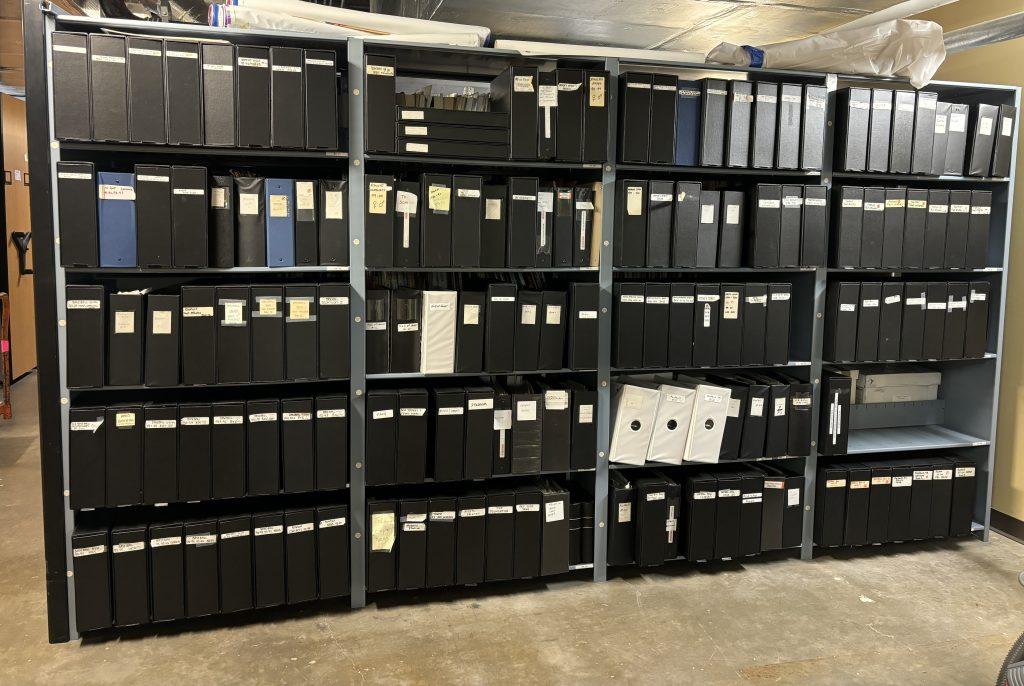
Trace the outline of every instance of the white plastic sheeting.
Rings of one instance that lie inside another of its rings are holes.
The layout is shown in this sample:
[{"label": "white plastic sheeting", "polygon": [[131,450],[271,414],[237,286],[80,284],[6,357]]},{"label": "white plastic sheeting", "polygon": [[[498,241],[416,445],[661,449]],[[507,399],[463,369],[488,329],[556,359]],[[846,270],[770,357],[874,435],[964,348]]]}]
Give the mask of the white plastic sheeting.
[{"label": "white plastic sheeting", "polygon": [[[411,36],[452,35],[457,43],[452,43],[448,40],[439,41],[452,44],[482,46],[490,36],[490,29],[486,27],[452,23],[373,13],[326,6],[300,0],[229,0],[226,5],[274,13],[356,31],[352,35],[377,35],[391,39]],[[472,38],[467,43],[466,34],[471,34]]]},{"label": "white plastic sheeting", "polygon": [[242,29],[268,29],[300,32],[339,37],[361,37],[369,39],[383,38],[393,42],[411,42],[472,47],[480,45],[478,35],[472,32],[454,33],[413,33],[393,35],[383,35],[376,33],[369,33],[356,29],[303,18],[273,11],[240,6],[215,4],[208,7],[208,25],[213,26]]},{"label": "white plastic sheeting", "polygon": [[759,47],[721,43],[708,54],[708,61],[721,64],[857,74],[873,76],[898,76],[908,78],[915,88],[921,88],[928,83],[944,60],[946,54],[941,26],[929,21],[900,19],[852,29],[842,29],[805,38]]},{"label": "white plastic sheeting", "polygon": [[591,45],[584,45],[501,39],[494,42],[494,48],[511,50],[526,55],[547,57],[572,56],[614,57],[629,60],[658,60],[689,63],[703,63],[705,59],[703,53],[621,48]]}]

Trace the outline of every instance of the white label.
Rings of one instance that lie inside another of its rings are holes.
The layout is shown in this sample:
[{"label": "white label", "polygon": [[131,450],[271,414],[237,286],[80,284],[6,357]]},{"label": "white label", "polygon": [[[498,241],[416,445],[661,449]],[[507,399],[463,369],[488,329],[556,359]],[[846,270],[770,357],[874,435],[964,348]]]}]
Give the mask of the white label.
[{"label": "white label", "polygon": [[972,290],[970,293],[970,301],[972,302],[985,301],[987,297],[987,294],[981,292],[977,292]]},{"label": "white label", "polygon": [[463,518],[469,518],[480,517],[485,516],[486,512],[486,508],[467,508],[459,511],[459,516]]},{"label": "white label", "polygon": [[400,408],[400,416],[407,417],[409,416],[414,417],[423,417],[426,413],[426,408],[420,407],[408,407],[404,408]]},{"label": "white label", "polygon": [[85,47],[62,45],[53,45],[52,48],[54,52],[64,52],[78,54],[86,54],[87,50]]},{"label": "white label", "polygon": [[792,399],[792,403],[794,407],[810,407],[812,400],[810,397],[796,397]]},{"label": "white label", "polygon": [[782,200],[783,206],[789,208],[800,207],[803,203],[802,197],[796,196],[785,196]]},{"label": "white label", "polygon": [[516,75],[513,80],[513,90],[516,92],[534,92],[533,79],[533,75]]},{"label": "white label", "polygon": [[730,398],[727,411],[727,416],[735,418],[739,417],[741,404],[739,398]]},{"label": "white label", "polygon": [[538,106],[541,108],[548,108],[557,107],[558,103],[558,87],[550,85],[540,85],[538,89]]},{"label": "white label", "polygon": [[396,326],[396,330],[401,333],[402,332],[413,332],[419,330],[419,322],[410,322],[408,323],[401,323]]},{"label": "white label", "polygon": [[146,430],[173,429],[177,427],[177,419],[152,419],[150,420],[146,420],[144,425]]},{"label": "white label", "polygon": [[717,302],[720,297],[718,294],[699,294],[696,301],[706,303],[713,302]]},{"label": "white label", "polygon": [[893,295],[885,298],[884,300],[885,304],[889,305],[901,302],[901,295]]},{"label": "white label", "polygon": [[344,306],[349,304],[349,298],[346,296],[319,296],[319,304],[322,306]]},{"label": "white label", "polygon": [[948,213],[948,205],[942,204],[930,204],[928,207],[928,212],[931,213],[944,214]]},{"label": "white label", "polygon": [[705,224],[712,223],[715,221],[714,215],[715,207],[711,204],[701,205],[700,218],[699,223]]},{"label": "white label", "polygon": [[276,65],[272,65],[271,70],[274,72],[301,73],[301,66],[280,65],[274,64]]},{"label": "white label", "polygon": [[[237,57],[237,65],[241,67],[266,68],[268,67],[268,60],[264,58],[244,57]],[[168,55],[170,55],[172,51],[168,51]]]},{"label": "white label", "polygon": [[990,215],[992,209],[988,206],[971,206],[970,211],[971,215]]},{"label": "white label", "polygon": [[115,311],[115,323],[114,334],[131,334],[135,332],[135,316],[133,311]]},{"label": "white label", "polygon": [[561,305],[548,305],[545,309],[545,325],[559,325],[561,321]]},{"label": "white label", "polygon": [[852,100],[848,102],[850,107],[856,109],[866,110],[870,108],[870,103],[865,101],[856,101]]},{"label": "white label", "polygon": [[233,65],[215,64],[207,63],[203,65],[204,71],[210,71],[233,72]]},{"label": "white label", "polygon": [[180,188],[176,188],[172,191],[174,195],[203,195],[206,190],[202,189]]},{"label": "white label", "polygon": [[253,413],[248,415],[248,419],[250,423],[260,423],[278,421],[278,416],[276,412],[269,412],[267,413]]},{"label": "white label", "polygon": [[537,417],[537,401],[517,401],[516,406],[516,417],[517,421],[535,421]]},{"label": "white label", "polygon": [[972,478],[975,476],[976,468],[974,467],[959,467],[955,469],[955,478]]},{"label": "white label", "polygon": [[152,314],[152,333],[155,335],[170,335],[172,332],[172,313],[169,311],[154,311]]},{"label": "white label", "polygon": [[521,308],[521,325],[535,325],[536,323],[537,306],[534,304],[523,304]]},{"label": "white label", "polygon": [[752,398],[750,402],[750,416],[757,417],[763,416],[764,398]]},{"label": "white label", "polygon": [[377,420],[394,418],[394,411],[390,409],[386,409],[384,410],[377,410],[373,411],[372,415],[372,419]]},{"label": "white label", "polygon": [[651,90],[651,84],[642,82],[628,81],[627,84],[627,88],[644,89]]},{"label": "white label", "polygon": [[786,398],[776,398],[774,401],[774,408],[773,412],[775,417],[784,416],[786,413]]},{"label": "white label", "polygon": [[493,399],[488,398],[484,399],[472,399],[468,400],[467,405],[469,411],[489,410],[493,408]]},{"label": "white label", "polygon": [[339,220],[343,219],[343,191],[325,191],[325,219],[335,219]]},{"label": "white label", "polygon": [[863,207],[865,211],[883,211],[885,206],[884,202],[864,202]]},{"label": "white label", "polygon": [[597,310],[581,310],[578,315],[578,319],[597,319]]},{"label": "white label", "polygon": [[426,143],[422,143],[406,142],[405,147],[406,152],[429,153],[429,145]]},{"label": "white label", "polygon": [[182,417],[180,420],[180,426],[208,426],[210,423],[210,418],[206,416],[194,416],[190,417]]},{"label": "white label", "polygon": [[115,544],[111,547],[114,554],[118,554],[137,551],[144,550],[146,544],[142,541],[135,542]]},{"label": "white label", "polygon": [[488,514],[512,514],[514,510],[513,506],[490,506],[487,508]]},{"label": "white label", "polygon": [[927,302],[927,310],[945,310],[947,307],[947,303],[943,302]]},{"label": "white label", "polygon": [[618,504],[617,521],[620,523],[626,523],[631,522],[631,502],[624,502]]},{"label": "white label", "polygon": [[479,198],[481,194],[480,189],[460,188],[457,191],[457,197],[464,198]]},{"label": "white label", "polygon": [[787,492],[787,506],[791,507],[800,505],[800,488],[790,488]]},{"label": "white label", "polygon": [[463,307],[463,325],[479,325],[479,314],[480,306],[475,304],[465,304]]},{"label": "white label", "polygon": [[366,65],[366,71],[367,75],[376,76],[383,76],[390,77],[395,75],[395,70],[393,66],[389,65]]},{"label": "white label", "polygon": [[217,539],[217,534],[200,534],[198,535],[192,535],[186,536],[186,545],[200,546],[201,545],[210,545],[216,543]]},{"label": "white label", "polygon": [[288,196],[281,194],[271,194],[269,198],[270,212],[270,217],[275,218],[285,218],[289,216],[289,200]]},{"label": "white label", "polygon": [[782,94],[781,97],[782,102],[793,103],[800,103],[802,99],[801,95],[786,94]]},{"label": "white label", "polygon": [[651,193],[648,199],[652,202],[671,202],[673,198],[672,194],[658,193]]},{"label": "white label", "polygon": [[646,304],[663,305],[669,305],[669,296],[647,296],[645,299]]},{"label": "white label", "polygon": [[964,213],[970,213],[970,205],[964,204],[953,204],[949,206],[949,208],[951,213],[955,213],[959,214]]},{"label": "white label", "polygon": [[569,395],[568,391],[562,390],[550,390],[545,392],[544,398],[545,402],[545,410],[552,411],[566,411],[569,407]]},{"label": "white label", "polygon": [[528,503],[526,504],[518,504],[515,506],[517,512],[540,512],[540,504],[532,504]]},{"label": "white label", "polygon": [[705,393],[703,397],[704,401],[707,402],[717,404],[721,404],[723,400],[723,395],[719,394],[709,393]]},{"label": "white label", "polygon": [[909,476],[898,476],[892,478],[892,487],[896,488],[907,487],[911,487],[913,478]]},{"label": "white label", "polygon": [[784,481],[772,480],[764,480],[764,488],[776,490],[780,490],[785,488]]},{"label": "white label", "polygon": [[230,415],[228,416],[217,416],[213,417],[213,425],[239,425],[243,423],[243,416],[239,415]]},{"label": "white label", "polygon": [[512,194],[512,201],[519,201],[536,202],[537,199],[535,195],[529,194]]},{"label": "white label", "polygon": [[913,473],[913,480],[928,481],[932,480],[932,470],[914,470]]},{"label": "white label", "polygon": [[346,409],[325,409],[323,410],[317,410],[316,415],[317,419],[346,418]]},{"label": "white label", "polygon": [[740,206],[735,204],[731,204],[726,206],[726,223],[729,224],[734,225],[739,223]]},{"label": "white label", "polygon": [[862,300],[862,308],[875,308],[879,306],[879,300],[875,299],[869,299],[865,300]]},{"label": "white label", "polygon": [[780,201],[776,199],[770,199],[760,198],[758,204],[759,208],[772,209],[776,209],[780,207]]},{"label": "white label", "polygon": [[777,103],[777,96],[768,94],[756,94],[756,101],[762,103],[773,104]]},{"label": "white label", "polygon": [[907,207],[911,209],[926,209],[928,205],[927,200],[907,200]]},{"label": "white label", "polygon": [[912,113],[916,110],[913,103],[899,102],[901,103],[897,103],[896,111]]},{"label": "white label", "polygon": [[643,189],[638,186],[628,186],[626,190],[627,196],[626,209],[629,216],[639,216],[642,212],[642,205]]},{"label": "white label", "polygon": [[935,121],[934,134],[945,134],[947,129],[947,115],[936,114]]},{"label": "white label", "polygon": [[898,199],[887,199],[885,202],[885,208],[902,208],[906,206],[906,199],[896,198]]},{"label": "white label", "polygon": [[877,486],[890,485],[892,481],[892,478],[887,476],[877,476],[872,478],[870,482],[872,486]]},{"label": "white label", "polygon": [[150,540],[150,548],[156,548],[180,545],[181,543],[181,537],[177,536],[173,536],[171,537],[167,537],[155,538]]},{"label": "white label", "polygon": [[293,525],[289,525],[286,530],[286,534],[293,534],[313,531],[314,527],[313,522],[307,522]]},{"label": "white label", "polygon": [[326,528],[331,528],[343,526],[347,524],[347,517],[339,517],[337,518],[331,518],[323,520],[319,523],[319,528],[323,529]]},{"label": "white label", "polygon": [[578,423],[583,424],[591,424],[593,421],[593,414],[594,406],[591,404],[583,404],[579,406],[578,419]]},{"label": "white label", "polygon": [[734,93],[734,102],[741,103],[750,103],[754,101],[754,96],[751,94],[738,93]]},{"label": "white label", "polygon": [[92,180],[92,173],[64,172],[58,172],[58,178],[61,179],[86,180]]},{"label": "white label", "polygon": [[671,301],[674,304],[693,304],[695,299],[694,300],[694,296],[672,296]]},{"label": "white label", "polygon": [[950,113],[949,126],[949,131],[958,133],[966,131],[967,115],[966,113],[958,112]]},{"label": "white label", "polygon": [[296,210],[314,210],[314,183],[306,181],[298,181],[295,183],[296,205]]},{"label": "white label", "polygon": [[493,430],[498,431],[505,431],[511,429],[512,425],[512,410],[496,410],[494,413]]},{"label": "white label", "polygon": [[378,321],[376,322],[367,322],[365,327],[367,331],[383,331],[387,330],[387,321]]},{"label": "white label", "polygon": [[933,480],[951,480],[953,477],[953,469],[934,469],[933,472]]},{"label": "white label", "polygon": [[738,497],[741,495],[741,491],[738,489],[719,489],[717,494],[719,498],[727,498]]},{"label": "white label", "polygon": [[94,433],[100,428],[104,422],[104,418],[99,418],[94,421],[75,421],[70,423],[70,430],[75,432],[82,431],[86,431]]},{"label": "white label", "polygon": [[591,107],[605,107],[605,78],[602,76],[592,76],[588,78],[588,88],[589,92],[588,105]]},{"label": "white label", "polygon": [[722,317],[726,319],[734,320],[738,318],[740,297],[738,292],[732,291],[726,291],[723,296]]},{"label": "white label", "polygon": [[281,415],[283,421],[287,422],[298,421],[310,421],[312,418],[312,414],[307,412],[286,412]]},{"label": "white label", "polygon": [[74,548],[73,553],[73,557],[77,558],[80,557],[90,556],[98,554],[102,554],[106,552],[106,545],[96,545],[98,546],[93,546],[78,548]]},{"label": "white label", "polygon": [[459,416],[464,414],[464,407],[461,406],[457,407],[446,407],[438,408],[437,415],[440,416]]},{"label": "white label", "polygon": [[239,207],[238,211],[240,215],[257,215],[258,213],[259,195],[251,193],[239,193]]},{"label": "white label", "polygon": [[[123,64],[125,63],[125,58],[120,56],[113,56],[92,54],[92,60],[96,62]],[[173,51],[168,51],[169,57]]]},{"label": "white label", "polygon": [[642,295],[634,295],[624,294],[620,296],[620,302],[627,303],[644,303],[646,298]]},{"label": "white label", "polygon": [[516,297],[512,296],[492,296],[490,300],[493,302],[514,302]]},{"label": "white label", "polygon": [[564,520],[564,502],[561,500],[557,500],[545,504],[545,522],[555,522]]},{"label": "white label", "polygon": [[844,477],[841,479],[830,479],[826,481],[826,488],[845,488],[847,481]]},{"label": "white label", "polygon": [[115,200],[132,201],[136,199],[135,190],[132,186],[127,186],[112,184],[100,184],[98,188],[98,197],[103,200]]},{"label": "white label", "polygon": [[115,426],[118,428],[133,428],[136,424],[136,417],[134,412],[117,412],[115,415]]},{"label": "white label", "polygon": [[982,117],[979,122],[979,131],[980,135],[984,136],[988,136],[992,135],[993,127],[993,119],[990,117]]},{"label": "white label", "polygon": [[856,312],[856,304],[852,303],[840,303],[840,312]]},{"label": "white label", "polygon": [[501,214],[502,198],[487,198],[485,201],[485,220],[501,220]]},{"label": "white label", "polygon": [[451,201],[451,187],[439,184],[431,184],[428,189],[428,207],[431,211],[440,212],[449,212]]},{"label": "white label", "polygon": [[863,204],[862,199],[852,198],[844,198],[842,201],[842,208],[861,208]]},{"label": "white label", "polygon": [[455,520],[456,512],[454,511],[434,511],[429,513],[429,521],[438,521],[451,522]]},{"label": "white label", "polygon": [[693,499],[696,500],[706,500],[715,499],[716,495],[716,491],[698,491],[694,492]]},{"label": "white label", "polygon": [[790,300],[791,294],[787,292],[773,292],[770,297],[772,301],[786,301]]},{"label": "white label", "polygon": [[415,110],[413,111],[403,111],[401,114],[401,119],[406,120],[424,120],[424,111],[420,110]]},{"label": "white label", "polygon": [[407,126],[404,130],[405,135],[410,136],[424,136],[428,135],[428,127],[424,126]]},{"label": "white label", "polygon": [[371,551],[383,551],[388,552],[392,550],[396,539],[396,524],[394,512],[376,512],[371,514]]},{"label": "white label", "polygon": [[646,494],[646,499],[648,502],[659,501],[665,500],[666,493],[662,491],[663,492],[655,492]]},{"label": "white label", "polygon": [[826,199],[822,198],[805,198],[803,201],[806,206],[817,206],[824,207],[826,204]]},{"label": "white label", "polygon": [[211,200],[210,204],[213,209],[226,209],[228,206],[228,197],[226,191],[227,189],[220,187],[215,187],[211,189]]},{"label": "white label", "polygon": [[872,104],[873,109],[881,111],[890,111],[892,108],[892,103],[887,100],[875,100]]},{"label": "white label", "polygon": [[[143,182],[166,183],[170,182],[170,177],[161,175],[147,175],[140,174],[136,175],[136,182]],[[175,192],[177,192],[176,188]]]}]

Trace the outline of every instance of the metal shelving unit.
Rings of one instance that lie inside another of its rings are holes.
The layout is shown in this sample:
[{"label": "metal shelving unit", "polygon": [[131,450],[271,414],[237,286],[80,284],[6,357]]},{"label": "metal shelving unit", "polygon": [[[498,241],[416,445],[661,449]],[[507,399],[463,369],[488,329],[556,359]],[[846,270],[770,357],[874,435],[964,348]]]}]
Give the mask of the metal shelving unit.
[{"label": "metal shelving unit", "polygon": [[[354,609],[366,605],[367,526],[365,468],[365,397],[368,381],[477,377],[491,374],[367,374],[364,326],[368,275],[388,272],[581,274],[599,283],[598,362],[597,370],[548,370],[528,374],[596,375],[597,467],[568,473],[594,478],[594,564],[574,565],[569,571],[593,569],[593,581],[607,580],[608,471],[633,467],[609,464],[611,379],[620,375],[677,370],[612,368],[612,290],[615,279],[631,273],[681,279],[735,274],[748,278],[797,280],[810,285],[809,307],[793,310],[793,335],[810,354],[783,365],[753,367],[760,369],[796,369],[813,383],[812,427],[818,424],[826,287],[830,278],[926,273],[947,276],[982,274],[994,282],[998,305],[991,310],[990,350],[984,359],[942,362],[945,376],[963,392],[945,404],[955,424],[856,429],[851,433],[849,455],[896,450],[973,449],[985,478],[975,517],[977,534],[987,540],[1005,295],[1002,285],[1008,252],[1014,179],[990,179],[852,174],[832,170],[835,93],[841,80],[866,81],[829,74],[652,61],[624,63],[615,58],[588,60],[610,73],[605,96],[609,115],[606,164],[462,159],[364,153],[363,95],[365,88],[364,55],[367,49],[401,51],[417,63],[418,74],[493,76],[502,64],[552,60],[492,49],[389,43],[385,40],[335,39],[282,31],[237,31],[198,26],[65,17],[45,5],[25,15],[30,161],[33,177],[32,218],[35,237],[37,329],[39,344],[40,424],[48,606],[51,641],[76,639],[71,545],[76,513],[68,507],[68,429],[72,394],[186,390],[205,387],[67,389],[64,286],[68,279],[290,274],[346,274],[350,285],[351,376],[349,380],[351,604]],[[993,190],[992,225],[1002,222],[1000,260],[984,270],[850,270],[821,267],[688,269],[612,267],[616,177],[636,173],[646,177],[735,179],[749,184],[761,178],[827,185],[830,193],[834,182],[951,184]],[[53,30],[99,31],[102,27],[156,35],[332,47],[344,53],[339,68],[348,72],[348,152],[268,150],[61,142],[54,140],[49,53]],[[56,163],[64,156],[117,156],[121,161],[130,155],[244,158],[255,165],[315,164],[347,173],[349,188],[350,267],[191,269],[65,269],[60,266],[56,198]],[[583,268],[368,268],[365,263],[365,166],[375,169],[472,169],[512,174],[519,170],[570,175],[601,184],[600,266]],[[668,70],[679,73],[722,72],[731,77],[823,84],[829,92],[822,171],[740,169],[617,164],[618,75],[629,70]],[[801,558],[812,557],[815,481],[819,459],[813,442],[810,456],[767,460],[803,460],[805,484]],[[1020,107],[1019,88],[938,83],[929,86],[962,100],[995,95]]]}]

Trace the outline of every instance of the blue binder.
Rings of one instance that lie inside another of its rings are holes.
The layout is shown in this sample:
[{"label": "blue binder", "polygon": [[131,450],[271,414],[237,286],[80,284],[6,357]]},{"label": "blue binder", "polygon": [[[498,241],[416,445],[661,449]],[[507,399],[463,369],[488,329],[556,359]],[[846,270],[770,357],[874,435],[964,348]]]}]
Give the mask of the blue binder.
[{"label": "blue binder", "polygon": [[295,208],[294,181],[290,179],[265,179],[266,209],[267,267],[288,267],[295,266]]},{"label": "blue binder", "polygon": [[699,162],[699,152],[701,121],[701,86],[699,81],[679,80],[677,88],[676,140],[675,164],[682,166],[697,166]]},{"label": "blue binder", "polygon": [[101,267],[137,267],[137,241],[135,203],[135,177],[133,173],[98,172],[98,205],[99,263]]}]

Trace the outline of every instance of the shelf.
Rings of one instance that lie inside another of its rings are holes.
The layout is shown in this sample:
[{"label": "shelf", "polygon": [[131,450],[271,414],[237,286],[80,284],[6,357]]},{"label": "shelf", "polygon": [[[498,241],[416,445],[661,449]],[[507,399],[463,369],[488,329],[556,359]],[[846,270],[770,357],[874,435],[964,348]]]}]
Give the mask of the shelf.
[{"label": "shelf", "polygon": [[444,484],[474,483],[485,482],[495,479],[513,478],[517,477],[524,478],[591,473],[595,472],[596,468],[587,468],[583,469],[553,470],[523,473],[493,474],[487,477],[464,478],[452,480],[436,480],[432,478],[428,478],[420,482],[405,482],[389,484],[366,484],[366,488],[383,489],[413,487],[425,485]]},{"label": "shelf", "polygon": [[367,153],[365,159],[367,163],[377,163],[391,165],[445,166],[464,167],[492,167],[517,169],[551,169],[570,170],[577,169],[599,171],[603,168],[603,164],[599,162],[571,162],[527,160],[436,157],[419,155]]},{"label": "shelf", "polygon": [[941,363],[972,362],[995,359],[998,357],[995,353],[985,353],[984,357],[964,358],[945,358],[913,360],[875,361],[870,361],[856,362],[852,361],[844,362],[835,362],[827,360],[823,360],[823,364],[828,365],[837,365],[857,367],[867,365],[871,365],[875,366],[882,365],[928,364]]},{"label": "shelf", "polygon": [[487,377],[500,376],[529,376],[547,374],[582,374],[595,373],[596,370],[558,369],[554,370],[521,371],[507,372],[477,372],[425,373],[410,372],[388,373],[366,373],[366,380],[418,379]]},{"label": "shelf", "polygon": [[818,267],[810,266],[801,266],[799,267],[767,267],[763,268],[755,267],[633,267],[614,267],[612,272],[619,273],[637,272],[642,273],[702,274],[731,273],[769,274],[776,273],[814,273]]},{"label": "shelf", "polygon": [[821,176],[821,171],[761,169],[693,166],[682,166],[655,164],[617,163],[616,170],[623,171],[661,172],[673,174],[679,174],[703,176],[728,176],[737,175],[748,176],[817,178]]},{"label": "shelf", "polygon": [[712,468],[726,466],[736,464],[747,464],[759,462],[763,462],[798,459],[804,459],[808,456],[787,456],[749,458],[745,459],[729,460],[714,463],[696,462],[684,462],[680,464],[665,463],[659,462],[647,462],[639,465],[619,463],[609,463],[609,469],[614,470],[624,470],[650,468],[655,469],[661,469],[679,467],[699,467]]},{"label": "shelf", "polygon": [[393,588],[382,590],[367,590],[367,595],[377,597],[383,594],[400,594],[447,591],[458,589],[474,589],[481,586],[491,586],[511,582],[546,582],[569,573],[582,570],[589,570],[594,568],[594,563],[584,563],[575,565],[568,565],[565,570],[551,573],[519,578],[487,579],[472,583],[454,583],[441,586],[410,588],[403,589]]},{"label": "shelf", "polygon": [[[290,498],[300,499],[311,497],[316,498],[322,496],[328,499],[331,495],[343,494],[351,488],[347,482],[343,487],[306,491],[286,492],[282,491],[275,493],[244,495],[226,498],[214,498],[192,501],[178,501],[166,503],[136,503],[112,506],[81,508],[73,511],[77,514],[82,513],[88,514],[97,512],[112,513],[131,512],[133,516],[144,510],[166,511],[184,507],[212,506],[217,508],[257,510],[275,508],[272,502]],[[279,503],[275,509],[282,509]]]},{"label": "shelf", "polygon": [[[771,550],[762,551],[756,554],[747,555],[731,558],[716,558],[691,561],[687,559],[685,555],[680,555],[673,558],[666,559],[662,565],[653,565],[641,567],[643,570],[653,572],[657,570],[665,564],[676,562],[691,562],[694,564],[725,563],[746,562],[755,560],[764,555],[769,554],[783,552],[790,552],[800,550],[800,546],[792,546]],[[615,568],[636,566],[638,564],[635,561],[623,564],[609,564],[608,567]]]},{"label": "shelf", "polygon": [[167,155],[200,156],[256,157],[296,159],[348,159],[348,152],[342,151],[303,150],[251,148],[240,148],[168,145],[133,143],[121,143],[86,141],[60,141],[61,150],[83,151],[104,153],[117,152]]},{"label": "shelf", "polygon": [[499,273],[598,273],[599,267],[593,267],[538,267],[534,268],[526,267],[367,267],[366,272],[371,273]]},{"label": "shelf", "polygon": [[63,268],[66,274],[81,274],[103,276],[143,276],[180,275],[203,276],[213,274],[265,274],[288,273],[346,273],[350,271],[349,267],[318,265],[320,266],[270,267],[197,268],[159,268],[69,267]]},{"label": "shelf", "polygon": [[190,385],[149,386],[145,385],[84,387],[69,388],[68,392],[77,393],[124,392],[174,390],[212,389],[223,388],[263,387],[284,386],[293,386],[310,384],[323,385],[335,383],[347,383],[349,378],[340,378],[338,379],[320,379],[265,381],[231,382],[204,385],[200,384]]},{"label": "shelf", "polygon": [[611,367],[611,374],[642,374],[692,371],[696,372],[711,371],[737,371],[747,369],[778,369],[792,367],[811,367],[811,361],[792,361],[783,364],[745,365],[702,367],[669,367],[647,368],[625,368]]},{"label": "shelf", "polygon": [[983,183],[999,184],[1008,182],[1009,178],[989,177],[968,177],[956,175],[942,175],[938,176],[917,174],[897,174],[877,172],[845,172],[837,171],[833,173],[833,179],[861,179],[867,181],[921,181],[958,184]]},{"label": "shelf", "polygon": [[966,434],[938,425],[857,429],[850,430],[847,455],[874,453],[890,453],[894,452],[988,446],[990,441]]},{"label": "shelf", "polygon": [[960,274],[989,273],[1003,273],[1003,267],[987,267],[976,269],[944,268],[943,269],[925,268],[878,268],[856,267],[830,267],[826,270],[831,274],[920,274],[924,275],[931,274],[946,276]]}]

